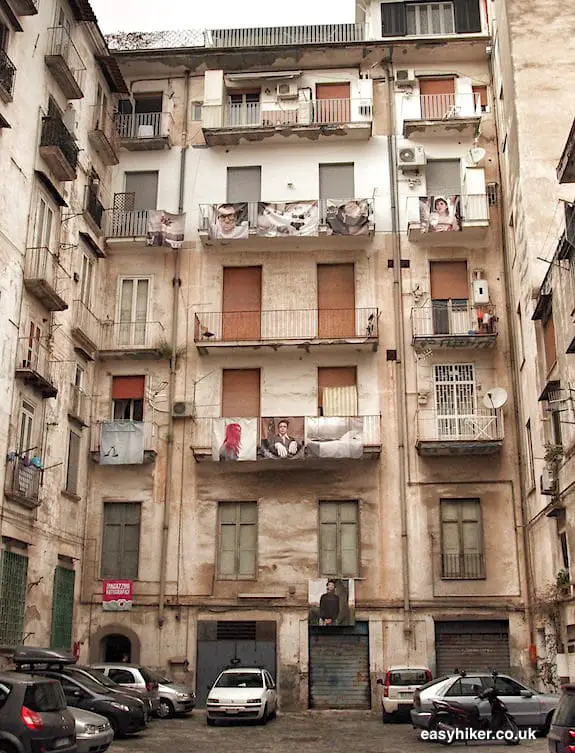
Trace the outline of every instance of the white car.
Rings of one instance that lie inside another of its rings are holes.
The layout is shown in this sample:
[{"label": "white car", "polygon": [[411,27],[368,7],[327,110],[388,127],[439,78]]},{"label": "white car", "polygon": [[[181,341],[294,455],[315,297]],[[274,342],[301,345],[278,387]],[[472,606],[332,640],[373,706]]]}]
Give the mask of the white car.
[{"label": "white car", "polygon": [[393,666],[388,669],[385,676],[385,680],[378,680],[378,684],[383,685],[382,704],[383,720],[386,721],[399,712],[409,712],[413,708],[415,691],[432,679],[431,671],[426,667]]},{"label": "white car", "polygon": [[227,669],[221,672],[209,692],[207,700],[207,712],[206,721],[209,726],[214,726],[217,719],[251,719],[265,725],[269,718],[275,718],[277,711],[277,693],[273,679],[267,670],[260,668],[248,668],[244,667]]}]

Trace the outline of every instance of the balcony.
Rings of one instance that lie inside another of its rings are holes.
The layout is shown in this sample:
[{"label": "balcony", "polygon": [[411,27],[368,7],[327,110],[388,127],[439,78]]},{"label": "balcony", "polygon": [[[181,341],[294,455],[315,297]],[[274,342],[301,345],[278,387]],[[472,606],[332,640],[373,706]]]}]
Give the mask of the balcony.
[{"label": "balcony", "polygon": [[78,161],[79,148],[63,122],[59,117],[48,116],[43,118],[39,153],[58,181],[71,181],[77,178],[76,170]]},{"label": "balcony", "polygon": [[45,62],[67,99],[80,99],[84,96],[82,87],[85,73],[85,66],[71,38],[69,30],[62,26],[48,28],[49,36],[48,52],[45,56]]},{"label": "balcony", "polygon": [[575,119],[572,124],[560,159],[556,170],[558,183],[575,183]]},{"label": "balcony", "polygon": [[224,29],[206,31],[206,46],[213,48],[233,48],[291,46],[326,44],[346,44],[367,41],[365,24],[353,23],[270,27],[262,28]]},{"label": "balcony", "polygon": [[93,461],[103,466],[114,466],[141,465],[153,463],[156,457],[158,448],[158,428],[156,423],[126,420],[114,420],[112,421],[103,421],[93,424],[91,432],[90,454]]},{"label": "balcony", "polygon": [[76,348],[78,350],[90,360],[94,360],[99,346],[100,336],[100,322],[88,307],[80,300],[73,301],[73,315],[71,325],[71,334],[75,342]]},{"label": "balcony", "polygon": [[89,425],[90,405],[90,397],[80,388],[74,384],[70,384],[70,388],[68,402],[68,418],[82,427],[86,427]]},{"label": "balcony", "polygon": [[435,135],[454,134],[460,137],[474,137],[477,133],[482,115],[480,96],[473,93],[434,94],[404,97],[402,110],[403,120],[403,137],[417,139],[424,135]]},{"label": "balcony", "polygon": [[31,464],[30,460],[26,457],[16,457],[8,462],[6,468],[6,475],[4,492],[7,499],[17,502],[22,505],[31,509],[36,508],[39,504],[39,493],[43,471]]},{"label": "balcony", "polygon": [[[106,238],[127,239],[146,238],[148,222],[148,209],[132,210],[114,208],[106,213],[105,230],[105,234]],[[116,194],[115,201],[120,196],[133,196],[133,194]]]},{"label": "balcony", "polygon": [[308,101],[299,101],[292,105],[277,103],[251,103],[203,106],[203,129],[206,142],[209,146],[222,146],[237,145],[244,141],[253,141],[258,142],[276,135],[293,140],[302,139],[325,139],[368,140],[371,135],[372,113],[372,98],[352,99],[324,99]]},{"label": "balcony", "polygon": [[59,291],[63,272],[59,265],[58,257],[46,247],[26,248],[26,254],[24,272],[24,287],[39,300],[48,311],[62,311],[68,309],[68,303],[60,296]]},{"label": "balcony", "polygon": [[265,202],[248,202],[232,204],[200,204],[199,209],[199,235],[204,245],[225,247],[231,244],[243,249],[248,247],[269,249],[290,247],[299,248],[318,248],[318,238],[324,239],[323,245],[330,248],[353,248],[365,246],[371,240],[375,228],[373,199],[327,199],[269,203]]},{"label": "balcony", "polygon": [[102,107],[97,105],[93,107],[92,120],[91,128],[88,132],[88,139],[93,148],[105,165],[110,166],[117,165],[119,161],[118,153],[119,149],[119,136],[113,114],[103,111]]},{"label": "balcony", "polygon": [[172,114],[165,112],[150,112],[150,113],[116,114],[116,126],[121,147],[131,151],[163,150],[171,147],[174,127]]},{"label": "balcony", "polygon": [[170,357],[165,331],[161,322],[153,321],[123,321],[119,322],[101,321],[101,335],[99,353],[99,358],[117,359],[128,358],[145,360],[146,359],[153,359],[157,360]]},{"label": "balcony", "polygon": [[[408,240],[428,246],[458,246],[479,243],[485,239],[490,224],[488,198],[486,194],[470,194],[452,195],[447,192],[432,197],[422,196],[407,196]],[[435,211],[434,207],[438,201],[444,203],[437,206],[447,205],[447,210]]]},{"label": "balcony", "polygon": [[412,345],[417,352],[430,349],[470,348],[475,350],[493,347],[497,339],[497,318],[495,314],[495,307],[490,304],[473,306],[466,302],[448,301],[437,301],[432,307],[414,307],[411,312],[412,334]]},{"label": "balcony", "polygon": [[15,373],[15,377],[30,385],[34,389],[44,398],[56,397],[58,392],[54,372],[55,361],[50,361],[49,351],[43,346],[39,340],[33,337],[19,337],[17,344],[17,357]]},{"label": "balcony", "polygon": [[16,68],[4,50],[0,49],[0,98],[6,103],[11,103],[13,99],[14,79],[15,81]]},{"label": "balcony", "polygon": [[104,207],[98,197],[97,190],[90,185],[86,185],[84,192],[84,206],[83,217],[94,233],[98,236],[103,235],[103,227]]},{"label": "balcony", "polygon": [[[280,443],[277,435],[280,418],[259,417],[242,419],[205,417],[193,419],[191,447],[195,458],[200,461],[205,460],[219,462],[234,460],[252,462],[278,469],[297,468],[326,465],[333,461],[359,460],[379,457],[382,448],[380,428],[381,418],[378,414],[366,416],[325,417],[290,417],[288,428],[289,438],[285,452],[278,447]],[[230,424],[241,433],[242,440],[239,454],[235,454],[228,441],[231,433],[228,428]],[[228,470],[250,469],[242,462],[225,462],[224,467]]]},{"label": "balcony", "polygon": [[485,578],[484,554],[480,553],[458,554],[449,554],[441,553],[441,578],[445,580],[450,579],[481,579]]},{"label": "balcony", "polygon": [[503,416],[501,411],[485,410],[476,410],[471,413],[459,415],[440,414],[435,410],[419,410],[417,417],[417,440],[416,447],[419,454],[423,456],[483,455],[500,453],[504,435],[503,428]]},{"label": "balcony", "polygon": [[19,16],[36,15],[38,12],[38,0],[11,0],[11,4],[13,8],[15,13]]},{"label": "balcony", "polygon": [[257,353],[263,345],[276,350],[281,347],[299,348],[309,352],[311,348],[323,346],[337,346],[344,349],[377,350],[379,338],[379,313],[377,308],[319,310],[318,309],[222,312],[206,312],[195,315],[194,341],[201,355],[230,349],[239,350],[251,349]]}]

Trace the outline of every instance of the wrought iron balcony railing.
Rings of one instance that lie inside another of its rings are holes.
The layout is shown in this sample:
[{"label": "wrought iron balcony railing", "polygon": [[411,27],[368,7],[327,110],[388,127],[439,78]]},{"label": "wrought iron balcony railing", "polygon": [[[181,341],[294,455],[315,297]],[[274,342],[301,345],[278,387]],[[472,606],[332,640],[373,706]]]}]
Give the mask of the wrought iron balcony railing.
[{"label": "wrought iron balcony railing", "polygon": [[17,457],[7,463],[6,470],[5,492],[11,497],[30,507],[34,507],[38,505],[39,501],[39,493],[43,471],[32,464],[27,456]]},{"label": "wrought iron balcony railing", "polygon": [[495,308],[492,304],[476,305],[471,305],[467,302],[449,301],[435,301],[433,306],[415,307],[411,310],[412,334],[414,338],[451,335],[456,336],[492,336],[497,334],[497,319],[495,315]]},{"label": "wrought iron balcony railing", "polygon": [[100,105],[94,105],[92,108],[92,122],[88,133],[88,137],[94,148],[100,155],[106,165],[113,165],[118,164],[119,137],[114,115],[106,110]]},{"label": "wrought iron balcony railing", "polygon": [[68,406],[68,414],[82,424],[87,426],[90,412],[90,398],[81,388],[74,384],[70,384],[70,388]]},{"label": "wrought iron balcony railing", "polygon": [[73,137],[60,118],[55,116],[48,116],[43,118],[40,147],[58,147],[64,156],[70,168],[75,171],[77,167],[78,161],[79,148],[73,138]]},{"label": "wrought iron balcony railing", "polygon": [[173,118],[170,112],[150,112],[148,113],[135,113],[125,114],[117,113],[115,117],[117,130],[120,139],[124,140],[133,139],[169,138],[173,130]]},{"label": "wrought iron balcony railing", "polygon": [[271,46],[342,43],[362,42],[366,40],[366,30],[364,24],[356,23],[307,25],[293,26],[284,26],[260,28],[226,29],[211,30],[205,33],[206,47],[227,48],[258,47]]},{"label": "wrought iron balcony railing", "polygon": [[49,39],[48,51],[46,55],[46,63],[62,87],[68,97],[76,99],[83,97],[83,86],[86,69],[83,61],[77,49],[72,40],[69,29],[64,26],[56,26],[48,29]]},{"label": "wrought iron balcony railing", "polygon": [[485,577],[484,556],[482,553],[475,553],[449,554],[441,553],[441,575],[442,579],[481,579]]},{"label": "wrought iron balcony railing", "polygon": [[0,95],[4,100],[8,102],[12,101],[16,68],[14,64],[10,59],[4,50],[0,49]]},{"label": "wrought iron balcony railing", "polygon": [[131,351],[161,349],[165,340],[165,331],[162,323],[157,321],[101,321],[100,351],[116,351],[127,350]]},{"label": "wrought iron balcony railing", "polygon": [[499,411],[494,411],[487,409],[477,409],[468,413],[452,414],[441,413],[434,409],[428,410],[419,410],[417,415],[418,441],[429,442],[469,442],[500,441],[504,439],[503,414]]},{"label": "wrought iron balcony railing", "polygon": [[73,303],[72,335],[77,338],[80,338],[85,345],[88,351],[94,351],[98,349],[100,340],[100,321],[83,301],[76,299]]},{"label": "wrought iron balcony railing", "polygon": [[30,383],[39,390],[44,397],[56,397],[58,390],[56,385],[55,360],[51,360],[50,353],[40,340],[33,336],[18,337],[17,347],[16,376]]},{"label": "wrought iron balcony railing", "polygon": [[103,218],[104,214],[104,207],[98,197],[96,190],[89,185],[86,185],[84,195],[84,211],[93,222],[98,229],[102,229]]},{"label": "wrought iron balcony railing", "polygon": [[260,342],[327,340],[357,340],[378,341],[378,308],[359,308],[357,309],[320,309],[222,312],[206,312],[195,315],[195,323],[194,338],[196,343],[206,344],[210,342],[218,343],[255,341]]}]

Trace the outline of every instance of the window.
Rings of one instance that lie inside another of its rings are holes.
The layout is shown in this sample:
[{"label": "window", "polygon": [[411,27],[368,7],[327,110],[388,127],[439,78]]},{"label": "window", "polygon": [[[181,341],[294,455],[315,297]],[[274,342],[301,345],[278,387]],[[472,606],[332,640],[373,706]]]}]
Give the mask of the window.
[{"label": "window", "polygon": [[499,696],[521,696],[521,691],[525,689],[525,688],[515,681],[510,678],[499,676],[495,678],[493,686]]},{"label": "window", "polygon": [[261,199],[261,167],[257,166],[250,167],[227,167],[227,201],[232,203],[239,202],[259,202]]},{"label": "window", "polygon": [[562,446],[563,442],[562,438],[561,417],[562,410],[558,408],[554,408],[550,411],[550,415],[551,433],[552,443],[556,446]]},{"label": "window", "polygon": [[517,330],[519,335],[518,340],[519,351],[518,355],[518,359],[520,367],[524,364],[525,360],[524,337],[522,314],[521,310],[521,306],[522,305],[518,304],[517,311]]},{"label": "window", "polygon": [[143,421],[143,412],[145,388],[145,376],[120,376],[118,377],[113,377],[112,384],[113,420],[124,420]]},{"label": "window", "polygon": [[472,85],[472,91],[474,95],[474,101],[480,100],[479,103],[481,112],[489,112],[489,106],[487,96],[487,86],[483,85]]},{"label": "window", "polygon": [[[317,264],[317,271],[318,337],[327,339],[352,337],[356,336],[355,281],[355,269],[353,263],[345,263],[341,264]],[[362,328],[360,332],[364,333],[366,329]]]},{"label": "window", "polygon": [[150,280],[146,278],[122,278],[120,282],[119,305],[118,319],[119,323],[118,336],[120,346],[133,345],[143,345],[146,340],[146,330],[148,315]]},{"label": "window", "polygon": [[222,403],[221,416],[226,417],[258,417],[260,413],[260,369],[224,369],[222,375]]},{"label": "window", "polygon": [[476,437],[478,430],[475,414],[476,403],[475,386],[475,372],[473,364],[439,364],[434,366],[435,398],[435,403],[437,418],[437,430],[439,438],[447,438]]},{"label": "window", "polygon": [[354,173],[354,163],[329,163],[329,164],[319,164],[319,193],[320,199],[351,199],[355,197]]},{"label": "window", "polygon": [[4,550],[1,554],[0,563],[0,645],[14,647],[23,643],[24,619],[26,604],[26,594],[28,559],[26,555],[17,553],[13,551]]},{"label": "window", "polygon": [[319,568],[321,576],[359,577],[358,505],[357,501],[321,501],[319,505]]},{"label": "window", "polygon": [[191,102],[191,121],[202,121],[202,110],[203,102]]},{"label": "window", "polygon": [[226,125],[230,126],[249,125],[255,125],[259,123],[260,117],[260,88],[248,91],[232,93],[228,95],[228,99],[227,120]]},{"label": "window", "polygon": [[441,578],[446,579],[480,579],[485,577],[482,535],[480,503],[479,499],[441,499],[440,504],[441,530]]},{"label": "window", "polygon": [[116,578],[137,579],[138,575],[140,534],[141,503],[126,503],[106,502],[104,506],[104,514],[101,559],[101,578]]},{"label": "window", "polygon": [[27,346],[24,352],[24,357],[22,366],[27,369],[36,370],[39,368],[40,344],[41,336],[42,335],[41,328],[32,321],[31,320],[29,327],[29,332]]},{"label": "window", "polygon": [[357,416],[357,373],[356,366],[350,367],[318,367],[318,416]]},{"label": "window", "polygon": [[440,2],[438,3],[420,3],[410,4],[406,5],[407,35],[431,35],[450,34],[455,32],[455,24],[453,2]]},{"label": "window", "polygon": [[419,90],[420,96],[421,116],[423,120],[440,120],[455,117],[458,113],[456,108],[455,87],[455,78],[446,76],[444,77],[427,77],[419,79]]},{"label": "window", "polygon": [[91,306],[93,281],[94,262],[92,258],[86,254],[83,254],[81,261],[80,286],[80,300],[89,310]]},{"label": "window", "polygon": [[426,189],[428,196],[444,196],[457,195],[461,193],[461,164],[459,160],[429,160],[426,165],[425,169]]},{"label": "window", "polygon": [[564,529],[564,523],[563,528],[558,534],[562,565],[563,569],[570,571],[570,561],[568,544],[567,533]]},{"label": "window", "polygon": [[481,678],[479,677],[466,676],[459,679],[451,685],[451,687],[446,691],[445,696],[455,697],[459,696],[474,697],[483,690],[483,686]]},{"label": "window", "polygon": [[222,334],[224,340],[241,341],[259,340],[261,336],[262,267],[224,267],[223,272],[222,315]]},{"label": "window", "polygon": [[545,356],[545,364],[548,374],[556,363],[557,356],[556,352],[555,331],[553,315],[553,310],[549,308],[546,318],[542,320],[543,343]]},{"label": "window", "polygon": [[256,579],[257,529],[257,502],[219,502],[218,579]]},{"label": "window", "polygon": [[526,424],[526,434],[527,456],[528,465],[527,472],[529,489],[532,489],[535,485],[534,456],[531,421],[529,419]]},{"label": "window", "polygon": [[133,100],[125,99],[120,100],[118,104],[120,136],[124,138],[146,138],[159,135],[161,128],[161,115],[163,107],[163,92],[134,93]]},{"label": "window", "polygon": [[37,248],[42,247],[52,250],[53,244],[53,232],[55,212],[48,200],[43,194],[39,194],[37,202],[35,220],[33,246]]},{"label": "window", "polygon": [[120,669],[110,668],[108,672],[108,676],[114,683],[125,685],[125,684],[134,685],[135,683],[135,679],[131,671],[127,670]]},{"label": "window", "polygon": [[72,649],[73,610],[74,604],[75,571],[70,568],[59,566],[54,570],[53,596],[52,609],[51,648],[60,649]]},{"label": "window", "polygon": [[431,261],[430,266],[430,284],[432,304],[432,318],[434,334],[445,334],[468,331],[469,327],[468,321],[469,287],[468,271],[466,262],[439,262]]},{"label": "window", "polygon": [[[18,441],[18,455],[21,457],[28,457],[29,453],[37,449],[34,445],[35,438],[34,427],[34,406],[27,401],[23,401],[20,416],[20,425]],[[31,454],[38,454],[34,452]]]},{"label": "window", "polygon": [[124,197],[122,206],[123,210],[136,211],[151,209],[156,209],[157,203],[158,181],[158,171],[125,172],[125,194],[115,194],[114,203],[115,209],[117,201],[116,197]]},{"label": "window", "polygon": [[79,464],[81,440],[81,436],[73,431],[69,432],[66,478],[66,491],[77,496],[78,488]]}]

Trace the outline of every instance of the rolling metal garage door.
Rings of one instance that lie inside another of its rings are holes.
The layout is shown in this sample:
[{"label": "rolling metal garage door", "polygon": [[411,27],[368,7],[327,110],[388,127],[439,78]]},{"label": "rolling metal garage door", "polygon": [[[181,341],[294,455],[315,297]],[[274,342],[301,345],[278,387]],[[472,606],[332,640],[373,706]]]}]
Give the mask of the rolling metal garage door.
[{"label": "rolling metal garage door", "polygon": [[451,622],[435,622],[437,676],[452,673],[454,669],[477,670],[489,670],[496,669],[502,672],[509,671],[510,665],[509,634],[508,621],[455,621]]},{"label": "rolling metal garage door", "polygon": [[325,628],[310,628],[310,707],[320,709],[370,709],[369,647],[368,623],[358,623],[352,628],[338,628],[327,632]]}]

